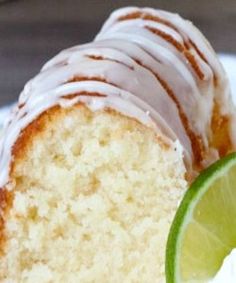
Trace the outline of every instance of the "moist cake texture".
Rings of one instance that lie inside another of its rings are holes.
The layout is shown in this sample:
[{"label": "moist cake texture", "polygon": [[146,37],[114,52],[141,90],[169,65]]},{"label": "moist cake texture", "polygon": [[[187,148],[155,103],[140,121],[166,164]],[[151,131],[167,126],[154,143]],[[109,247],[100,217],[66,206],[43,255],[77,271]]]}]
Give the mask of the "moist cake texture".
[{"label": "moist cake texture", "polygon": [[166,241],[171,223],[179,203],[189,183],[201,170],[220,157],[235,150],[236,139],[234,127],[235,117],[227,78],[211,46],[201,33],[189,22],[174,14],[159,10],[132,7],[118,10],[111,15],[93,42],[73,47],[63,51],[46,63],[38,75],[27,83],[14,110],[6,123],[0,145],[0,283],[33,283],[71,282],[94,283],[117,282],[134,283],[165,282],[164,266]]},{"label": "moist cake texture", "polygon": [[[0,264],[0,282],[138,282],[151,282],[154,278],[160,283],[164,268],[163,261],[168,230],[179,200],[186,188],[184,165],[177,151],[163,143],[158,142],[156,135],[149,129],[132,119],[120,115],[113,111],[93,113],[82,104],[69,109],[55,108],[44,114],[25,131],[20,139],[15,158],[16,160],[11,173],[12,187],[8,191],[14,195],[11,208],[6,214],[4,251]],[[161,261],[161,265],[157,268],[156,263]],[[28,141],[25,145],[25,135]]]}]

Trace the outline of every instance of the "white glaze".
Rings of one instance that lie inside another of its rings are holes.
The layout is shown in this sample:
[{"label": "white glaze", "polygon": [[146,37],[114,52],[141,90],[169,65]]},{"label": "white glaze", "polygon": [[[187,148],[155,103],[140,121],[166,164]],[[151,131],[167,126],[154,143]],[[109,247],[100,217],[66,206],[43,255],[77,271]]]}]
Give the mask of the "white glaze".
[{"label": "white glaze", "polygon": [[[125,8],[117,11],[111,15],[94,42],[70,48],[61,52],[46,64],[35,78],[28,82],[20,96],[19,101],[20,108],[15,109],[6,126],[0,150],[0,186],[4,186],[8,180],[9,168],[11,160],[11,149],[20,133],[25,127],[47,109],[58,104],[62,107],[69,107],[79,102],[83,102],[94,111],[98,111],[107,107],[134,118],[152,128],[172,145],[180,143],[183,148],[185,160],[189,168],[194,161],[190,139],[181,121],[177,105],[169,96],[159,80],[158,76],[168,85],[188,120],[190,127],[195,134],[201,137],[205,147],[208,148],[208,140],[211,134],[210,124],[214,97],[221,101],[224,107],[222,111],[229,113],[231,109],[228,102],[229,90],[223,71],[214,53],[208,43],[201,34],[192,24],[173,14],[146,8],[142,10],[138,8]],[[196,72],[183,54],[167,41],[148,30],[147,27],[158,29],[170,36],[180,44],[191,39],[206,57],[208,64],[203,60],[192,46],[190,50],[204,77],[201,81]],[[143,11],[170,21],[175,27],[170,26],[150,20],[138,19],[119,21],[119,17],[138,11]],[[208,152],[215,152],[209,159],[209,163],[217,157],[217,151],[213,149]],[[216,88],[213,83],[213,73],[217,78],[219,83]],[[77,82],[68,82],[78,77],[87,79]],[[71,94],[81,94],[71,99],[63,97]],[[93,96],[95,94],[106,95],[102,97]],[[92,96],[86,96],[84,92],[88,93]]]},{"label": "white glaze", "polygon": [[[140,34],[144,32],[144,24],[146,23],[152,27],[157,27],[155,21],[149,21],[141,19],[133,19],[125,20],[121,25],[119,18],[136,12],[147,13],[170,23],[171,27],[168,24],[163,31],[169,35],[175,38],[176,31],[181,36],[182,40],[189,42],[192,41],[204,56],[208,63],[208,71],[205,63],[197,53],[193,46],[190,50],[194,56],[202,70],[207,81],[207,83],[198,82],[202,96],[207,99],[201,104],[205,107],[198,107],[201,109],[201,113],[193,113],[192,116],[195,116],[195,126],[196,124],[198,129],[201,123],[208,126],[205,132],[210,138],[211,134],[210,123],[209,123],[212,110],[212,102],[213,98],[217,101],[220,106],[220,112],[222,115],[226,114],[231,116],[232,121],[231,126],[236,122],[234,112],[234,108],[232,102],[228,80],[220,62],[217,58],[214,51],[209,43],[199,30],[189,21],[183,19],[179,15],[164,11],[148,8],[126,7],[128,8],[122,8],[113,12],[102,28],[100,34],[96,37],[101,39],[110,35],[110,31],[116,27],[115,30],[118,31],[125,29],[128,34],[127,40],[133,40],[137,36],[132,36],[135,32],[129,28],[138,25],[143,32],[137,32]],[[154,40],[157,45],[163,45],[163,41],[157,41],[158,35],[155,40],[152,34],[146,32],[145,39]],[[235,127],[231,127],[231,135],[233,144],[236,146],[236,132]],[[212,71],[219,82],[215,88],[209,80],[212,76]],[[176,66],[177,61],[173,61],[173,66]]]}]

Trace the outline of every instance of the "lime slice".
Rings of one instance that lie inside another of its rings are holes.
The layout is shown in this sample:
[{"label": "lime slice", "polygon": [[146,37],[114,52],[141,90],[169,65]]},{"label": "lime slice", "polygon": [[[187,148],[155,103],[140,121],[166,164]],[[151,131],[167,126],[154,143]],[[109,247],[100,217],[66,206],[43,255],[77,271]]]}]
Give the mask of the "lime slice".
[{"label": "lime slice", "polygon": [[207,282],[213,278],[221,266],[224,259],[236,245],[236,153],[233,153],[217,162],[204,171],[200,175],[192,185],[185,195],[181,203],[177,212],[171,228],[168,240],[166,254],[166,279],[167,283],[202,282]]}]

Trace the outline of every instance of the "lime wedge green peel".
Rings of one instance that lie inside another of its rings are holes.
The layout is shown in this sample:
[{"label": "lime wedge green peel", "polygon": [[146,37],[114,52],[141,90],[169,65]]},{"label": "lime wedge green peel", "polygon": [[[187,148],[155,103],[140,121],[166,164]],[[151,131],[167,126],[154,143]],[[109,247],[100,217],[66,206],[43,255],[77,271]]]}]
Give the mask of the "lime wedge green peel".
[{"label": "lime wedge green peel", "polygon": [[236,152],[220,160],[201,173],[186,193],[181,203],[177,212],[171,228],[168,240],[166,254],[166,283],[178,283],[193,282],[197,283],[206,282],[213,278],[221,266],[224,259],[236,245]]}]

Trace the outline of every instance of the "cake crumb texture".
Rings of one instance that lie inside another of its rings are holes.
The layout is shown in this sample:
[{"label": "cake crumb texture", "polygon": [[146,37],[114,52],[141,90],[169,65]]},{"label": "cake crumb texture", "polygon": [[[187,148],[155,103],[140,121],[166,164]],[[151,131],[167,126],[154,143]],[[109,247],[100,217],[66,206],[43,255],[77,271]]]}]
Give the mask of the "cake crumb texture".
[{"label": "cake crumb texture", "polygon": [[[0,265],[0,282],[11,283],[81,282],[85,283],[100,282],[104,283],[109,282],[164,282],[164,258],[166,241],[171,222],[179,202],[186,188],[186,182],[184,178],[185,170],[182,157],[171,145],[168,149],[160,143],[154,131],[134,120],[111,110],[92,112],[85,106],[80,104],[67,109],[57,108],[46,111],[37,121],[37,129],[34,133],[34,122],[29,126],[27,139],[17,148],[11,174],[11,184],[8,188],[13,194],[12,206],[4,216],[5,225],[4,230],[5,240]],[[20,139],[24,140],[24,131]]]}]

